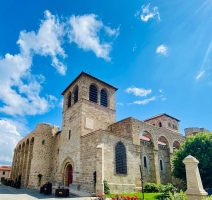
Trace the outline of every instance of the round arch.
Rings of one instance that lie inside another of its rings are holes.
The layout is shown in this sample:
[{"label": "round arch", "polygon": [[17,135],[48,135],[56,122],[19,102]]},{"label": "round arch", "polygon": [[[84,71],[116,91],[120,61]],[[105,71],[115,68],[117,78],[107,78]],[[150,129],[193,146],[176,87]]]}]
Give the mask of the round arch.
[{"label": "round arch", "polygon": [[176,140],[173,142],[173,149],[176,150],[180,148],[180,142]]},{"label": "round arch", "polygon": [[170,145],[168,140],[164,135],[160,135],[157,140],[158,146],[167,146],[165,147],[170,148]]},{"label": "round arch", "polygon": [[63,162],[61,166],[61,170],[60,170],[62,174],[63,180],[63,184],[66,186],[68,186],[73,183],[73,181],[74,175],[73,177],[74,171],[74,164],[72,159],[68,157],[69,158],[66,158]]}]

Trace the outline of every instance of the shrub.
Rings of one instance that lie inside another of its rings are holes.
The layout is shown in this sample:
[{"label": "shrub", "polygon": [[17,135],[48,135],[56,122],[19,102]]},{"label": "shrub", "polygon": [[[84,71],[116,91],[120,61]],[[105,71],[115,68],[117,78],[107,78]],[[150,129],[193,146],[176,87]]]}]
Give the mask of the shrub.
[{"label": "shrub", "polygon": [[174,193],[177,189],[171,184],[169,183],[165,185],[160,185],[159,188],[159,192],[163,194],[160,195],[164,197],[169,197],[171,192],[172,193]]},{"label": "shrub", "polygon": [[144,192],[149,193],[154,192],[152,193],[156,192],[160,192],[159,191],[160,186],[158,184],[152,183],[146,183],[144,186]]},{"label": "shrub", "polygon": [[110,194],[110,189],[108,184],[106,180],[104,180],[104,193],[106,194]]},{"label": "shrub", "polygon": [[164,185],[163,184],[147,183],[146,183],[144,187],[144,192],[149,193],[153,193],[157,192],[162,193],[163,196],[169,196],[169,192],[173,192],[177,190],[176,189],[173,185],[169,183]]},{"label": "shrub", "polygon": [[187,198],[186,194],[181,191],[180,193],[176,193],[172,194],[170,191],[169,196],[167,199],[168,200],[187,200]]}]

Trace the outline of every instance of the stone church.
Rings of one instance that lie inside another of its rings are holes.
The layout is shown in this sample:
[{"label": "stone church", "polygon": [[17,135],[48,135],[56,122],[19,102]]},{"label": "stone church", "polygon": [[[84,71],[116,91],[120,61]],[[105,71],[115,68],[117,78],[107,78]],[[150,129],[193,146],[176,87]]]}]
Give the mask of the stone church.
[{"label": "stone church", "polygon": [[104,191],[104,179],[108,182],[111,192],[135,191],[141,188],[141,181],[140,164],[144,182],[166,183],[172,182],[170,158],[174,150],[178,148],[185,139],[179,132],[179,120],[167,114],[163,114],[157,115],[143,121],[130,117],[117,122],[115,120],[115,95],[117,88],[89,74],[83,72],[61,93],[64,97],[62,127],[61,131],[57,126],[44,123],[38,124],[35,129],[20,141],[15,148],[14,153],[11,178],[14,180],[20,180],[23,187],[34,188],[38,188],[48,181],[53,183],[53,185],[61,185],[70,187],[80,191],[85,191],[91,193]]}]

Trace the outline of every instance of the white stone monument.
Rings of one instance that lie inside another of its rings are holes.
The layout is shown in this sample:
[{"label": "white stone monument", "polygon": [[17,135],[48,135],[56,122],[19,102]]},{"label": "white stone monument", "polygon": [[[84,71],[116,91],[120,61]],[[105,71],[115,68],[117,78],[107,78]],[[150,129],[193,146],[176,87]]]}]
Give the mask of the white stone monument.
[{"label": "white stone monument", "polygon": [[207,196],[207,192],[204,190],[201,179],[199,171],[198,166],[199,161],[194,157],[190,155],[183,160],[183,162],[185,165],[186,170],[187,188],[186,193],[188,197],[188,200],[199,200],[203,199],[203,197]]}]

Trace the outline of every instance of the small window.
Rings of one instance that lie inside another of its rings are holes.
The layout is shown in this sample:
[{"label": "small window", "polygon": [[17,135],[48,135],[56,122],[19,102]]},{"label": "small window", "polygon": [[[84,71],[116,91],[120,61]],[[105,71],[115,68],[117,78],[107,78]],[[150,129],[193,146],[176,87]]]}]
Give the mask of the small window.
[{"label": "small window", "polygon": [[45,143],[45,140],[42,140],[42,145],[46,144]]},{"label": "small window", "polygon": [[116,174],[127,174],[127,164],[126,149],[123,143],[122,142],[118,142],[115,147],[115,154]]},{"label": "small window", "polygon": [[160,121],[159,123],[159,127],[162,127],[162,123]]},{"label": "small window", "polygon": [[69,141],[71,137],[71,130],[69,130]]},{"label": "small window", "polygon": [[5,175],[5,171],[3,171],[3,175]]},{"label": "small window", "polygon": [[143,163],[145,168],[147,168],[147,157],[145,155],[143,158],[143,162],[145,163]]},{"label": "small window", "polygon": [[93,102],[97,103],[98,99],[97,87],[93,84],[91,84],[89,90],[89,100]]},{"label": "small window", "polygon": [[71,91],[68,95],[67,100],[67,106],[68,108],[71,107],[72,94]]},{"label": "small window", "polygon": [[101,95],[100,104],[103,106],[108,107],[108,97],[106,89],[102,89],[101,92],[100,97]]},{"label": "small window", "polygon": [[59,149],[58,147],[57,153],[59,154]]},{"label": "small window", "polygon": [[76,86],[73,93],[74,93],[74,105],[78,100],[78,86]]},{"label": "small window", "polygon": [[163,171],[163,162],[164,161],[160,160],[160,170]]}]

